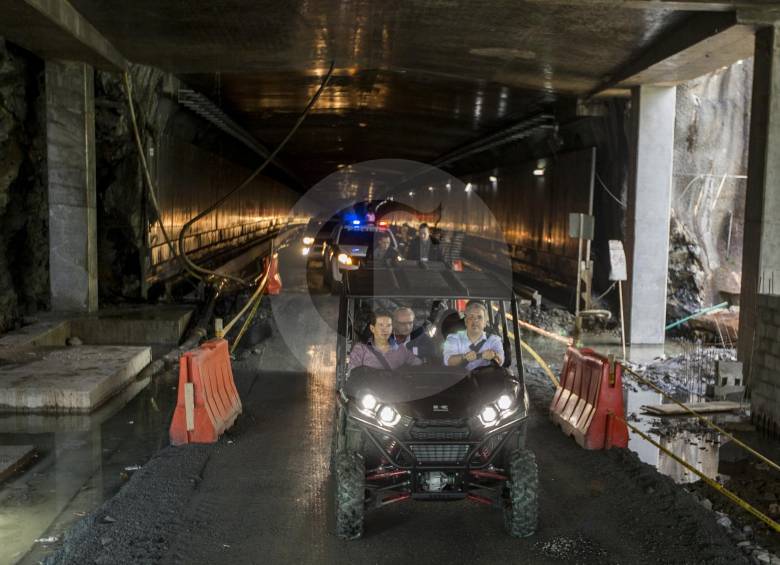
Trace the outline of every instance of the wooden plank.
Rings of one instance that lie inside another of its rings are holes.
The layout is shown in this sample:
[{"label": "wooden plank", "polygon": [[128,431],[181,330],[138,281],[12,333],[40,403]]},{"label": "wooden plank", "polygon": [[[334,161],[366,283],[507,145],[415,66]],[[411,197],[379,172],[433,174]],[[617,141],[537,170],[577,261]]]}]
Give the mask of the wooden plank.
[{"label": "wooden plank", "polygon": [[[730,412],[739,410],[741,405],[739,403],[727,401],[716,401],[714,402],[690,403],[684,406],[697,413],[703,413]],[[691,414],[680,406],[675,404],[663,404],[661,405],[645,405],[641,406],[642,411],[648,414],[660,416],[685,415]]]}]

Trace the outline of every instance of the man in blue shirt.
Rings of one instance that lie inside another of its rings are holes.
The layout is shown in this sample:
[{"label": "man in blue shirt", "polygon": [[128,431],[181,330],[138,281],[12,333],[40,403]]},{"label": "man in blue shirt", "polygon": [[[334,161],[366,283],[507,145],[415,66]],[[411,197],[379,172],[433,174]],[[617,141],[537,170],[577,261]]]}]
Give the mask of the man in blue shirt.
[{"label": "man in blue shirt", "polygon": [[502,365],[504,360],[503,343],[498,335],[486,335],[485,331],[488,321],[488,314],[486,306],[481,302],[472,300],[467,305],[465,311],[465,320],[466,330],[450,334],[445,341],[443,352],[443,361],[446,366],[458,366],[465,362],[467,370],[472,370],[479,367],[486,366],[495,361],[498,365]]}]

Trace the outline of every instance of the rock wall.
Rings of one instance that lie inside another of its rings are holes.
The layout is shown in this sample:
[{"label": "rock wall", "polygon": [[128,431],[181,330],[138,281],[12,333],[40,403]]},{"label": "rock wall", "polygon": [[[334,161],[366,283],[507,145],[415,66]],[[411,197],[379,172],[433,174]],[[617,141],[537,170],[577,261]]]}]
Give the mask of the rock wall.
[{"label": "rock wall", "polygon": [[28,52],[7,43],[0,37],[0,332],[6,331],[19,324],[23,316],[49,307],[48,257],[48,210],[45,177],[45,108],[43,62]]},{"label": "rock wall", "polygon": [[670,321],[739,294],[740,287],[742,243],[747,167],[749,120],[753,68],[751,60],[745,60],[719,71],[679,85],[677,91],[673,188],[672,193],[673,219],[670,236],[669,293],[667,317]]}]

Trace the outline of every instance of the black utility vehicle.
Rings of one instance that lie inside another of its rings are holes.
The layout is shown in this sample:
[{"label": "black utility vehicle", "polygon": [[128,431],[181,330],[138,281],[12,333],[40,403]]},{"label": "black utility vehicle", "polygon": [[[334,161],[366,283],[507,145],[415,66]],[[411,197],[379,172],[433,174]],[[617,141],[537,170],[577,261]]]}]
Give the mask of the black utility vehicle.
[{"label": "black utility vehicle", "polygon": [[[365,511],[405,500],[454,500],[466,498],[502,509],[507,532],[519,538],[534,534],[537,520],[537,467],[533,453],[524,447],[529,403],[523,379],[517,300],[512,290],[485,272],[455,272],[442,263],[402,264],[394,269],[370,269],[348,272],[340,302],[337,365],[338,406],[332,448],[332,462],[336,483],[335,500],[337,532],[341,538],[354,539],[362,536]],[[348,358],[352,345],[367,338],[370,311],[378,306],[385,309],[409,305],[426,325],[423,329],[438,354],[421,365],[395,369],[349,368]],[[495,362],[469,371],[464,367],[445,367],[441,354],[447,335],[464,329],[464,321],[455,306],[462,300],[481,300],[488,310],[488,334],[496,334],[503,344],[504,360],[500,366]]]}]

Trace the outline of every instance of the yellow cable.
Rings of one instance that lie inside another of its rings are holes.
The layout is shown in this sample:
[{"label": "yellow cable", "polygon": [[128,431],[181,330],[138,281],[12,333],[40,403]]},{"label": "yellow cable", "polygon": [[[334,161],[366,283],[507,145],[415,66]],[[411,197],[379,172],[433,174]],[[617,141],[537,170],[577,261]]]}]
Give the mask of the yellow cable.
[{"label": "yellow cable", "polygon": [[651,382],[629,367],[624,364],[626,363],[621,363],[624,369],[638,380],[649,386],[657,392],[677,405],[681,407],[692,415],[696,417],[707,425],[713,428],[723,435],[735,442],[735,443],[778,471],[780,471],[780,466],[774,462],[745,444],[710,420],[704,417],[675,399]]},{"label": "yellow cable", "polygon": [[611,415],[625,423],[628,427],[644,439],[665,453],[684,467],[702,479],[710,486],[722,494],[727,498],[766,524],[776,532],[780,532],[780,525],[769,517],[764,514],[749,503],[704,474],[678,456],[655,441],[646,434],[634,426],[618,415],[610,412]]},{"label": "yellow cable", "polygon": [[521,345],[525,350],[529,352],[539,365],[547,374],[552,382],[556,387],[560,387],[560,383],[550,368],[536,351],[528,345],[525,341],[521,340]]}]

